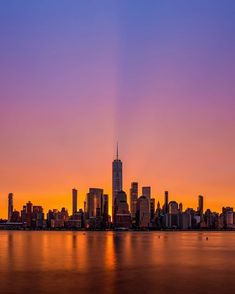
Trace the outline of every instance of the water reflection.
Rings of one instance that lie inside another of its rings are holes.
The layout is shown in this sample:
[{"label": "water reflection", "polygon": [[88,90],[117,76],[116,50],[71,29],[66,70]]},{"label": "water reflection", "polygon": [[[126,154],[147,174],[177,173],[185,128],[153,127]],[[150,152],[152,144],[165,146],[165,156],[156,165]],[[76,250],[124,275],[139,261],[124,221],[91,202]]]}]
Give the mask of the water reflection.
[{"label": "water reflection", "polygon": [[233,279],[235,271],[235,233],[164,233],[112,232],[31,232],[9,232],[1,231],[0,236],[0,293],[24,293],[33,287],[33,293],[118,293],[122,292],[127,293],[139,292],[152,293],[181,293],[185,291],[192,293],[213,293],[225,290],[232,293],[235,291],[235,283]]}]

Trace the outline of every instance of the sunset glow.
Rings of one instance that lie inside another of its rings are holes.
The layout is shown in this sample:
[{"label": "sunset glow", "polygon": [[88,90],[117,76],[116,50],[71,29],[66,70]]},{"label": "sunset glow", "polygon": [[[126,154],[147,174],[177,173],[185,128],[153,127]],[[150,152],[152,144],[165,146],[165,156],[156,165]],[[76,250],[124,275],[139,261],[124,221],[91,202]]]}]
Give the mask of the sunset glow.
[{"label": "sunset glow", "polygon": [[[14,205],[19,211],[29,199],[36,205],[42,205],[44,209],[65,207],[71,212],[71,189],[78,188],[78,206],[83,208],[83,202],[90,187],[102,188],[110,197],[110,215],[111,209],[112,176],[111,171],[117,140],[123,165],[124,189],[129,197],[131,181],[138,181],[140,186],[151,186],[153,196],[163,204],[164,191],[169,189],[169,198],[183,203],[184,207],[197,207],[197,195],[202,194],[205,198],[205,208],[220,211],[223,205],[235,206],[235,186],[234,182],[235,168],[235,98],[235,33],[235,1],[226,1],[230,5],[224,5],[223,1],[147,1],[114,1],[97,1],[16,1],[12,5],[7,1],[1,2],[0,19],[0,57],[1,61],[0,72],[1,87],[0,94],[0,219],[7,216],[7,193],[14,192]],[[113,259],[106,258],[107,267],[113,268]],[[113,241],[109,239],[107,246],[111,247]]]}]

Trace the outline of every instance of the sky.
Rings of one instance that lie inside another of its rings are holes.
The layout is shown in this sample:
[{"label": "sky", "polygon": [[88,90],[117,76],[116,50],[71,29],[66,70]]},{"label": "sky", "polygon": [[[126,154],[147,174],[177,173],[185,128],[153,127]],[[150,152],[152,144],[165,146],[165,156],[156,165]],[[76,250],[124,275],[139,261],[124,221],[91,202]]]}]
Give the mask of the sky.
[{"label": "sky", "polygon": [[117,140],[119,144],[119,155],[123,162],[124,188],[128,195],[131,182],[138,181],[140,186],[152,186],[152,196],[162,203],[165,189],[169,191],[169,198],[183,203],[184,207],[197,207],[197,195],[205,195],[205,208],[220,211],[222,206],[235,206],[235,57],[235,1],[201,0],[148,0],[54,1],[27,1],[1,0],[0,5],[0,217],[7,217],[7,196],[9,192],[14,192],[14,207],[19,210],[29,200],[44,207],[45,212],[50,208],[67,207],[71,213],[71,188],[78,188],[79,207],[82,207],[89,187],[100,187],[111,196],[111,163],[115,156]]}]

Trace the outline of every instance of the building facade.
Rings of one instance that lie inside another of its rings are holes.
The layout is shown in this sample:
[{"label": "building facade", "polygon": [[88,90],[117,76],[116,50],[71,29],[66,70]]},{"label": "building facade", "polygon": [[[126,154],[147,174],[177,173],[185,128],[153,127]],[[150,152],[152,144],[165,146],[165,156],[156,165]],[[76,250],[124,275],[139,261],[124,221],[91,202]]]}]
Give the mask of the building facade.
[{"label": "building facade", "polygon": [[118,150],[118,146],[117,148],[116,159],[113,161],[112,166],[112,216],[114,220],[114,206],[115,200],[119,191],[122,191],[123,183],[122,165],[122,161],[119,159]]}]

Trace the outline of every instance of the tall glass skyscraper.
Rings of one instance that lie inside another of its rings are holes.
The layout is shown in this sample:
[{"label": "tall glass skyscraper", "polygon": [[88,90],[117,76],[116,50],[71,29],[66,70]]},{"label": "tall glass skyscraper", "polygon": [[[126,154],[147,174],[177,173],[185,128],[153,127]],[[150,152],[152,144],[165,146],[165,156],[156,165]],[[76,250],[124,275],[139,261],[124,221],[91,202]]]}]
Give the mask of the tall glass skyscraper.
[{"label": "tall glass skyscraper", "polygon": [[136,217],[136,207],[138,196],[138,184],[137,182],[133,182],[131,183],[130,196],[130,203],[131,213],[132,219],[135,219]]},{"label": "tall glass skyscraper", "polygon": [[13,212],[13,193],[9,193],[8,198],[8,220],[10,223],[11,219]]},{"label": "tall glass skyscraper", "polygon": [[78,192],[75,188],[73,189],[72,190],[72,212],[73,216],[78,210],[77,209],[77,196]]},{"label": "tall glass skyscraper", "polygon": [[112,166],[112,216],[114,220],[114,206],[115,200],[119,191],[122,191],[123,184],[122,171],[122,162],[118,157],[118,146],[117,144],[117,148],[116,159],[113,161]]}]

